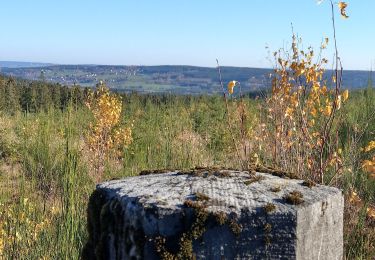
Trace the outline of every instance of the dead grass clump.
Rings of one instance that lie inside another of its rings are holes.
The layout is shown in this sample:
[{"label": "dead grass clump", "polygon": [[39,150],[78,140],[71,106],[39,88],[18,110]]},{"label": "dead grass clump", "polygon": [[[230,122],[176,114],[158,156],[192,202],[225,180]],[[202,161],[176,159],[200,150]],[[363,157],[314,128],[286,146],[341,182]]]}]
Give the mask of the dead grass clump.
[{"label": "dead grass clump", "polygon": [[207,150],[206,145],[207,147],[207,142],[203,139],[201,135],[197,133],[192,130],[184,130],[176,135],[172,142],[171,146],[173,156],[174,164],[177,165],[184,163],[179,167],[183,168],[189,165],[207,165],[211,164],[211,159]]}]

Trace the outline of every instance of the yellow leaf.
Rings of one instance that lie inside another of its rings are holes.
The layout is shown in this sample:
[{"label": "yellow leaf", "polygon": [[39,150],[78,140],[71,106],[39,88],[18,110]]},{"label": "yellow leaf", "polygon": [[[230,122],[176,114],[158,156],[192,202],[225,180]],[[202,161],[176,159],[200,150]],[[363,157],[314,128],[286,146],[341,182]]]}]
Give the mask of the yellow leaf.
[{"label": "yellow leaf", "polygon": [[352,191],[349,197],[349,202],[355,204],[361,202],[361,199],[355,191]]},{"label": "yellow leaf", "polygon": [[317,115],[317,109],[313,107],[310,112],[313,117],[316,117]]},{"label": "yellow leaf", "polygon": [[338,95],[337,99],[336,100],[336,107],[338,111],[341,107],[341,95]]},{"label": "yellow leaf", "polygon": [[327,105],[323,111],[324,115],[329,116],[331,115],[332,111],[332,106],[331,105]]},{"label": "yellow leaf", "polygon": [[368,218],[373,219],[375,220],[375,208],[370,206],[370,208],[369,206],[366,210]]},{"label": "yellow leaf", "polygon": [[346,90],[342,93],[343,100],[341,101],[345,102],[348,98],[349,96],[349,92],[350,91]]},{"label": "yellow leaf", "polygon": [[346,2],[341,2],[341,0],[338,4],[338,6],[340,10],[341,16],[346,19],[346,18],[350,17],[346,14],[346,9],[347,5]]},{"label": "yellow leaf", "polygon": [[233,90],[235,86],[237,83],[238,82],[234,80],[229,82],[227,88],[228,86],[228,92],[231,94],[233,94]]},{"label": "yellow leaf", "polygon": [[316,82],[312,87],[312,91],[314,92],[318,92],[320,88],[319,82]]},{"label": "yellow leaf", "polygon": [[285,117],[288,117],[292,119],[293,117],[294,109],[290,107],[287,107],[286,111],[285,112]]},{"label": "yellow leaf", "polygon": [[370,143],[365,147],[364,151],[367,152],[371,151],[371,150],[375,149],[375,139],[374,141],[370,141]]},{"label": "yellow leaf", "polygon": [[371,174],[375,174],[375,160],[373,161],[368,160],[364,160],[362,164],[362,168],[367,172]]},{"label": "yellow leaf", "polygon": [[328,90],[327,88],[328,87],[324,85],[320,90],[323,95],[326,95]]}]

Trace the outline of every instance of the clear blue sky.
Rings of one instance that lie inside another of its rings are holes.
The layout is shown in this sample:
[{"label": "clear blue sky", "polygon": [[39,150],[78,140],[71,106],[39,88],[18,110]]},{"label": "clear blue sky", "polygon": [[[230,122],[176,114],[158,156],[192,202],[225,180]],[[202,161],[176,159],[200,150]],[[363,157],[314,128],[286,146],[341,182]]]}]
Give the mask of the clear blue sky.
[{"label": "clear blue sky", "polygon": [[[269,46],[272,51],[290,43],[292,22],[294,31],[303,37],[305,45],[318,46],[323,37],[332,38],[330,8],[328,0],[319,5],[313,0],[159,0],[65,0],[61,1],[43,0],[10,0],[0,2],[1,13],[0,60],[48,62],[66,64],[113,64],[136,65],[180,64],[215,67],[215,57],[220,59],[222,65],[254,67],[270,67],[265,46]],[[375,58],[375,0],[348,0],[347,14],[351,17],[346,20],[340,18],[336,11],[338,45],[345,69],[369,69]],[[327,56],[332,59],[332,49],[328,49]]]}]

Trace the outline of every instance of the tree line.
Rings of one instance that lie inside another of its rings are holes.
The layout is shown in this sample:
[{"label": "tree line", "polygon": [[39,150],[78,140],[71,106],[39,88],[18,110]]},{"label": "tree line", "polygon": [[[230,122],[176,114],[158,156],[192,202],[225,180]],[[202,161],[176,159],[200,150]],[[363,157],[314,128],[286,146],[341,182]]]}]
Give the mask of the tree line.
[{"label": "tree line", "polygon": [[34,112],[45,111],[52,107],[63,110],[65,108],[71,103],[76,106],[82,106],[88,93],[88,88],[83,88],[77,85],[69,87],[68,86],[64,86],[58,83],[50,83],[42,80],[38,81],[29,81],[0,75],[0,110],[10,114],[14,114],[18,111],[27,112]]},{"label": "tree line", "polygon": [[[45,111],[52,107],[56,109],[64,110],[70,102],[77,107],[84,104],[90,88],[84,88],[78,85],[66,86],[59,83],[51,83],[42,78],[37,81],[32,81],[0,75],[0,111],[12,114],[16,113],[17,111],[34,113],[35,112]],[[135,99],[144,104],[148,102],[155,104],[167,104],[179,101],[188,104],[201,99],[213,100],[222,98],[222,95],[181,95],[174,93],[158,93],[140,94],[136,92],[126,93],[121,93],[121,89],[110,89],[122,95],[125,104]],[[243,96],[249,98],[264,97],[268,91],[260,91],[258,92],[247,93]]]}]

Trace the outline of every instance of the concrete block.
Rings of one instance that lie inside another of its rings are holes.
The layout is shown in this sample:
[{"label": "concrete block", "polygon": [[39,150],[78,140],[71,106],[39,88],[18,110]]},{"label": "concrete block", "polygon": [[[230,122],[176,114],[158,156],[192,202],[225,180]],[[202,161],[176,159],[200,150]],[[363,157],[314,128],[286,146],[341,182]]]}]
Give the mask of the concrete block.
[{"label": "concrete block", "polygon": [[91,196],[88,209],[88,221],[89,239],[83,251],[83,258],[112,259],[312,259],[343,259],[343,211],[344,205],[342,192],[336,188],[312,184],[299,180],[280,177],[264,173],[258,173],[254,176],[245,171],[221,170],[202,170],[187,172],[171,172],[145,175],[101,183]]}]

